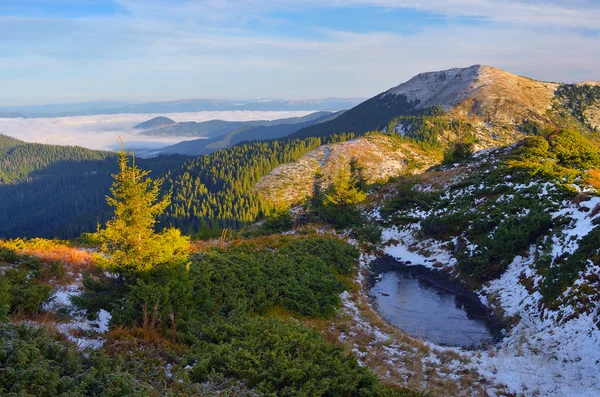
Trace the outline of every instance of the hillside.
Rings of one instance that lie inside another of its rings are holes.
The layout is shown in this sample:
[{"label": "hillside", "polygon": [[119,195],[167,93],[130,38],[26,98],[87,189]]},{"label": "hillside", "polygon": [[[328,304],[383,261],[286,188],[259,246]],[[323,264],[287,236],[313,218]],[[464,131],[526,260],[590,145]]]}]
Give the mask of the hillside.
[{"label": "hillside", "polygon": [[[213,138],[222,137],[228,134],[238,134],[249,128],[261,126],[277,126],[285,124],[297,124],[308,123],[321,118],[329,114],[329,112],[317,112],[301,117],[295,117],[273,120],[237,121],[211,120],[202,122],[187,121],[185,122],[175,122],[167,124],[161,122],[153,128],[143,131],[142,134],[150,136],[179,136],[200,137]],[[155,123],[156,118],[141,124],[150,125]]]},{"label": "hillside", "polygon": [[[98,163],[114,157],[111,153],[87,149],[82,147],[61,146],[28,143],[0,134],[0,185],[19,182],[29,179],[33,174],[40,175],[56,172],[65,172],[76,169],[78,173],[84,173],[91,170]],[[75,163],[79,164],[77,168],[73,167]]]},{"label": "hillside", "polygon": [[[432,165],[441,160],[444,152],[451,150],[457,142],[469,142],[475,151],[512,144],[528,136],[548,133],[557,128],[571,128],[587,133],[600,128],[600,85],[596,83],[581,83],[569,85],[536,81],[487,66],[476,65],[466,68],[457,68],[444,71],[423,73],[370,99],[332,120],[299,130],[290,137],[324,136],[342,131],[364,134],[377,130],[390,138],[378,137],[379,145],[372,145],[374,137],[339,144],[340,152],[350,149],[345,159],[346,166],[352,157],[356,157],[367,172],[379,175],[381,181],[402,175],[406,172],[406,157],[412,157],[414,149],[406,149],[409,142],[428,153],[418,161],[420,165]],[[297,203],[302,198],[311,197],[316,175],[323,173],[325,177],[320,183],[327,182],[338,172],[340,167],[324,166],[326,155],[333,148],[323,147],[294,163],[280,166],[262,179],[256,187],[263,197],[275,202]],[[414,166],[411,171],[421,169]],[[389,146],[396,146],[391,152]],[[332,164],[340,164],[336,159]]]},{"label": "hillside", "polygon": [[[361,166],[381,182],[440,162],[445,156],[450,162],[454,151],[462,145],[476,151],[511,144],[527,136],[547,134],[558,127],[568,127],[588,134],[597,127],[600,87],[596,84],[561,85],[542,83],[491,68],[477,67],[418,75],[406,83],[381,94],[330,120],[318,113],[302,118],[278,120],[253,131],[260,137],[277,135],[282,130],[286,134],[306,122],[323,121],[285,137],[261,143],[246,143],[243,129],[210,142],[196,141],[184,152],[198,154],[240,142],[225,150],[219,150],[192,160],[179,157],[171,159],[150,159],[147,163],[139,162],[165,178],[165,188],[173,186],[173,202],[162,219],[162,225],[174,224],[189,233],[208,230],[217,235],[219,227],[238,228],[263,217],[282,204],[297,203],[311,193],[311,186],[326,186],[352,157],[357,157]],[[3,236],[35,236],[35,232],[51,225],[49,214],[56,213],[58,217],[74,225],[66,234],[54,234],[61,230],[57,225],[45,230],[43,235],[69,237],[81,231],[93,230],[98,219],[96,215],[104,205],[100,199],[85,201],[70,192],[69,183],[81,183],[103,175],[103,184],[108,183],[109,168],[87,162],[79,164],[74,156],[47,167],[43,166],[45,154],[15,157],[24,147],[13,151],[9,166],[2,169],[5,179],[19,182],[2,188]],[[368,131],[376,128],[380,130],[379,137],[375,134],[340,146],[339,153],[345,153],[343,161],[334,155],[328,166],[322,166],[313,158],[328,149],[323,147],[303,160],[302,157],[322,144],[349,140],[351,134],[329,135],[334,131]],[[517,105],[525,107],[527,119],[507,119]],[[41,169],[30,182],[23,183],[33,171],[29,168],[32,161],[40,163]],[[49,177],[59,171],[62,166],[67,172],[58,179]],[[214,133],[227,122],[214,121],[219,125],[210,127]],[[319,139],[297,138],[304,135],[322,135]],[[53,148],[54,152],[66,151],[73,154],[75,149]],[[18,171],[22,174],[6,176],[8,168]],[[71,205],[87,209],[83,211],[69,211]],[[433,98],[444,98],[436,106],[423,107],[436,102]],[[509,99],[511,86],[515,91],[515,99]],[[465,105],[470,101],[479,103],[477,107]],[[425,91],[416,96],[417,86]],[[324,175],[316,184],[319,172]],[[485,109],[489,116],[481,117]],[[227,168],[236,167],[240,172]],[[90,194],[96,189],[91,185]],[[447,83],[434,84],[439,80]]]},{"label": "hillside", "polygon": [[[474,67],[422,74],[332,119],[330,114],[313,114],[309,120],[250,127],[209,141],[233,146],[195,157],[172,155],[134,161],[163,182],[161,193],[171,193],[170,202],[143,231],[162,237],[131,249],[103,241],[132,233],[115,221],[111,234],[88,233],[75,243],[36,239],[0,241],[0,335],[0,359],[0,379],[16,393],[39,384],[66,391],[81,386],[109,394],[262,395],[483,396],[596,395],[600,387],[600,141],[597,122],[600,99],[600,85],[540,83],[489,67]],[[32,144],[0,135],[0,237],[45,236],[75,237],[95,230],[112,216],[105,198],[117,167],[114,154],[73,147]],[[456,330],[469,342],[460,344],[447,335],[447,323],[478,323],[484,336],[472,343],[474,331]],[[317,122],[280,139],[239,142],[250,136],[273,136]],[[405,321],[416,313],[425,310],[425,322]],[[142,199],[121,208],[136,208],[153,204]],[[356,134],[332,132],[354,124]],[[135,178],[122,178],[128,188],[142,182]],[[31,380],[29,365],[43,375]],[[169,249],[182,251],[169,262]],[[126,241],[141,241],[137,230]],[[389,309],[404,321],[393,322]],[[136,211],[119,211],[124,218]],[[448,342],[429,339],[443,335]]]},{"label": "hillside", "polygon": [[[115,153],[99,151],[79,147],[48,145],[24,142],[10,137],[0,135],[0,238],[23,237],[74,238],[85,232],[93,231],[99,222],[104,222],[110,215],[109,209],[103,197],[110,185],[111,175],[117,170]],[[153,159],[138,159],[137,163],[143,168],[153,170],[153,175],[159,177],[188,160],[186,156],[161,156]]]},{"label": "hillside", "polygon": [[[285,119],[268,123],[262,122],[255,126],[254,122],[243,123],[242,127],[237,127],[229,132],[217,137],[206,139],[200,139],[181,142],[177,144],[166,147],[152,154],[167,154],[174,153],[190,155],[197,155],[206,154],[232,146],[245,141],[270,140],[282,138],[295,132],[302,128],[329,120],[336,117],[340,113],[317,112],[301,118]],[[219,131],[224,131],[220,127]]]},{"label": "hillside", "polygon": [[402,143],[388,136],[375,134],[348,141],[321,146],[302,157],[297,161],[281,165],[262,178],[255,186],[255,190],[264,200],[274,203],[277,207],[301,203],[312,197],[316,184],[323,188],[330,184],[332,177],[338,174],[342,168],[347,168],[351,160],[357,160],[363,170],[363,174],[368,184],[385,183],[390,179],[403,175],[421,172],[440,161],[434,153],[424,151],[418,145],[406,142]]},{"label": "hillside", "polygon": [[507,324],[507,334],[498,345],[481,354],[472,355],[473,366],[486,376],[506,384],[513,393],[548,395],[592,395],[600,388],[598,367],[600,336],[599,280],[600,233],[600,147],[575,131],[562,131],[546,138],[531,137],[513,146],[482,152],[469,161],[432,170],[386,186],[372,196],[368,208],[372,220],[383,228],[382,245],[384,252],[404,262],[440,270],[476,290],[481,300]]},{"label": "hillside", "polygon": [[384,130],[393,119],[436,114],[440,108],[446,121],[458,121],[469,124],[475,137],[480,141],[480,148],[509,144],[522,138],[534,128],[576,127],[588,123],[587,127],[598,128],[598,83],[582,83],[569,85],[542,82],[519,76],[489,66],[475,65],[467,68],[456,68],[444,71],[423,73],[362,103],[335,120],[300,130],[294,136],[299,137],[327,135],[331,133],[350,132],[361,134],[373,130]]},{"label": "hillside", "polygon": [[152,129],[166,126],[176,124],[176,122],[168,117],[160,116],[149,120],[145,122],[140,123],[134,126],[135,129]]},{"label": "hillside", "polygon": [[515,75],[496,68],[479,65],[475,65],[467,68],[457,68],[439,72],[431,72],[419,74],[408,81],[387,91],[383,97],[394,95],[406,97],[409,102],[416,102],[416,109],[425,109],[432,106],[439,106],[446,111],[454,111],[458,114],[492,119],[497,122],[518,123],[522,117],[542,116],[551,106],[555,91],[558,87],[559,83],[546,83]]}]

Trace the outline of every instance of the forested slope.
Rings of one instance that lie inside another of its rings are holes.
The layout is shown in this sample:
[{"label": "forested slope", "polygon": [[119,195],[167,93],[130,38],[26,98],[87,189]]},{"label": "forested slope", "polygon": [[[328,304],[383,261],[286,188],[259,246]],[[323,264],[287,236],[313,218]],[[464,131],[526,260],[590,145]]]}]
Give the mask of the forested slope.
[{"label": "forested slope", "polygon": [[[4,160],[10,167],[11,175],[23,175],[21,182],[0,184],[0,237],[48,237],[73,238],[84,232],[94,231],[98,222],[105,222],[110,214],[103,198],[110,184],[111,174],[117,170],[114,154],[86,149],[24,143],[10,138],[5,138]],[[217,233],[220,227],[236,228],[272,211],[273,206],[262,201],[251,190],[258,179],[280,164],[294,160],[323,143],[344,140],[349,136],[342,135],[327,138],[289,139],[243,144],[221,151],[191,159],[181,155],[168,155],[147,159],[136,159],[136,164],[142,168],[152,170],[153,178],[164,178],[164,192],[172,191],[172,203],[162,217],[159,227],[175,225],[190,233],[210,229]],[[23,152],[29,153],[25,162],[12,154]]]}]

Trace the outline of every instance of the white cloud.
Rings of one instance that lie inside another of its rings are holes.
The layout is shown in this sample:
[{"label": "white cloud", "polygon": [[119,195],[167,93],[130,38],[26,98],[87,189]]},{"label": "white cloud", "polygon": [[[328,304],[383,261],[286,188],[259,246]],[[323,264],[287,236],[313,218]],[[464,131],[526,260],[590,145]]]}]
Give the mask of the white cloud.
[{"label": "white cloud", "polygon": [[[242,98],[265,96],[291,98],[335,96],[372,96],[421,72],[478,63],[491,65],[534,78],[567,82],[600,79],[600,51],[599,6],[591,2],[540,2],[475,0],[329,0],[281,1],[253,0],[227,1],[223,0],[174,2],[163,0],[119,0],[120,5],[127,13],[116,16],[64,20],[55,18],[0,18],[0,36],[11,38],[0,42],[0,105],[104,99],[147,101],[197,97]],[[299,27],[312,34],[266,35],[247,27],[246,20],[268,17],[273,8],[294,10],[301,8],[346,7],[358,5],[418,9],[449,17],[444,24],[426,27],[412,33],[376,32],[351,33],[314,27]],[[464,24],[458,17],[483,18],[487,23]]]},{"label": "white cloud", "polygon": [[170,0],[117,0],[120,6],[135,15],[146,18],[155,18],[159,16],[184,19],[190,21],[195,19],[214,22],[235,21],[242,22],[251,17],[267,13],[274,10],[298,10],[332,8],[343,8],[361,6],[379,7],[392,9],[396,8],[420,10],[450,17],[470,17],[483,18],[490,21],[530,26],[589,28],[599,30],[598,21],[600,17],[600,5],[591,1],[570,0],[552,1],[500,0],[332,0],[202,0],[175,2]]},{"label": "white cloud", "polygon": [[[145,147],[162,147],[185,140],[194,139],[189,137],[150,137],[142,135],[139,130],[135,130],[132,126],[157,116],[150,114],[119,114],[117,115],[103,115],[45,118],[0,118],[0,134],[11,136],[25,141],[59,145],[76,145],[93,149],[112,150],[119,147],[119,135],[128,146]],[[303,116],[311,112],[299,111],[272,111],[267,112],[249,111],[216,111],[210,112],[161,114],[177,121],[204,121],[217,119],[231,121],[270,120]]]}]

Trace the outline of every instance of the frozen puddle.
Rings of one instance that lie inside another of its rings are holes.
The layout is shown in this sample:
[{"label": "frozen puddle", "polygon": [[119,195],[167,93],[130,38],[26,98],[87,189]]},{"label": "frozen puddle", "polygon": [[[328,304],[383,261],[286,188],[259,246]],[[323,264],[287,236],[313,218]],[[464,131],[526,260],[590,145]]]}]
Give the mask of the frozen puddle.
[{"label": "frozen puddle", "polygon": [[436,344],[474,348],[497,341],[501,334],[501,329],[491,318],[477,296],[458,284],[449,281],[444,275],[421,266],[407,266],[390,257],[384,257],[378,259],[371,264],[374,274],[371,284],[370,294],[374,300],[377,311],[387,322],[411,335]]}]

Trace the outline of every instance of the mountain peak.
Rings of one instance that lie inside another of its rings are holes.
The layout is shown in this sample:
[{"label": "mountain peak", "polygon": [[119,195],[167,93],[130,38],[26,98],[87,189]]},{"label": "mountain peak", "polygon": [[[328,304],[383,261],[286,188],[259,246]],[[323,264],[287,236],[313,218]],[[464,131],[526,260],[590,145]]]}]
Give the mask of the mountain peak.
[{"label": "mountain peak", "polygon": [[425,108],[436,105],[440,106],[445,110],[449,110],[453,108],[463,101],[476,90],[488,84],[493,80],[510,76],[518,77],[509,73],[496,68],[482,65],[475,65],[465,68],[455,68],[439,71],[420,73],[406,82],[388,90],[387,93],[406,96],[409,101],[418,101],[417,108]]},{"label": "mountain peak", "polygon": [[446,111],[451,111],[482,116],[493,115],[498,119],[508,122],[515,122],[515,117],[525,109],[529,109],[538,114],[542,114],[550,107],[553,96],[558,84],[538,81],[513,74],[497,68],[483,65],[475,65],[465,68],[454,68],[441,71],[422,73],[405,82],[389,90],[384,94],[403,95],[411,102],[416,102],[415,108],[422,109],[437,105]]}]

